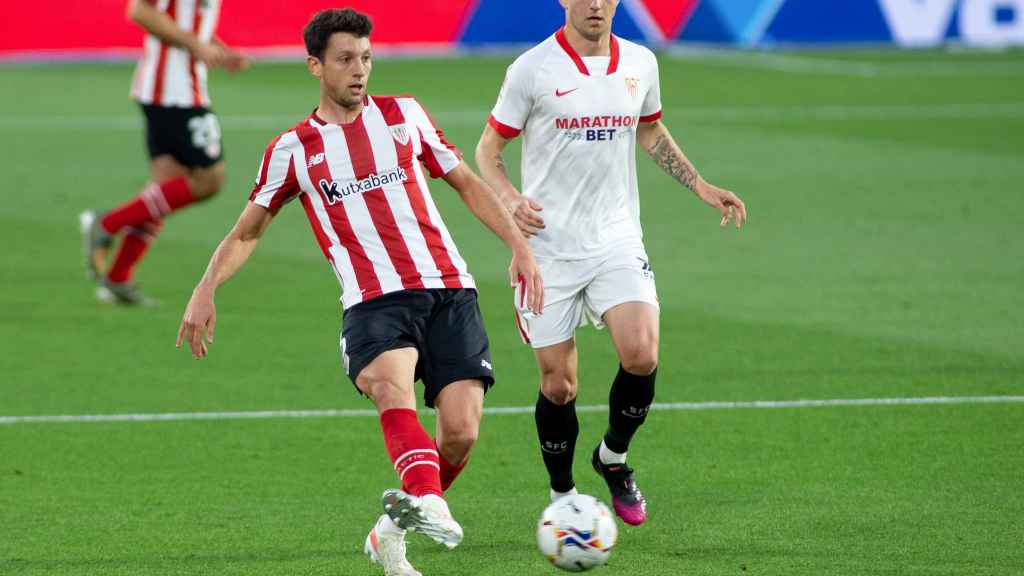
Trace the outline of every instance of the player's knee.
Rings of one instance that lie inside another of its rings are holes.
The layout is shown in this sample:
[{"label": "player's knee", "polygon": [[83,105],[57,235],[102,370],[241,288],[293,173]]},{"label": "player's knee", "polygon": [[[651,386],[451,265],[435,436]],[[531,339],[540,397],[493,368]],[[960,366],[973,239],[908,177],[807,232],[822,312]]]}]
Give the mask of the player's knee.
[{"label": "player's knee", "polygon": [[576,398],[577,388],[577,383],[567,375],[560,373],[554,373],[550,374],[542,374],[542,393],[548,400],[557,405],[564,405],[570,402]]},{"label": "player's knee", "polygon": [[477,422],[467,420],[458,424],[445,431],[442,437],[442,442],[439,448],[445,458],[450,462],[457,465],[467,459],[470,452],[478,439],[479,427]]},{"label": "player's knee", "polygon": [[391,378],[382,377],[372,374],[361,374],[357,379],[357,388],[371,399],[378,408],[385,409],[407,405],[411,391],[405,386]]},{"label": "player's knee", "polygon": [[620,361],[624,370],[632,374],[643,376],[651,375],[657,367],[658,360],[657,355],[657,347],[653,346],[630,346],[628,349],[624,350]]},{"label": "player's knee", "polygon": [[189,179],[192,190],[193,196],[198,199],[205,199],[211,197],[219,192],[223,184],[225,176],[225,167],[222,161],[212,166],[205,168],[194,170]]}]

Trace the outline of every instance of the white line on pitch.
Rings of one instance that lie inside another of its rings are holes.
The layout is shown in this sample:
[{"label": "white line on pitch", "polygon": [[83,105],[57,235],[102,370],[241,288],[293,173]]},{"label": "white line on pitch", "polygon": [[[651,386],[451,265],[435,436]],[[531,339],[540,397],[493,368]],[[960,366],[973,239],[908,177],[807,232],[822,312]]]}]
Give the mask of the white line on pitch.
[{"label": "white line on pitch", "polygon": [[[377,411],[370,409],[351,409],[347,410],[277,410],[255,411],[128,414],[9,416],[0,417],[0,424],[118,422],[140,422],[293,418],[321,418],[376,417]],[[824,407],[934,405],[970,404],[1024,403],[1024,396],[1008,396],[997,396],[834,399],[802,399],[798,400],[676,403],[655,403],[653,409],[659,411],[689,411],[743,409],[778,409]],[[512,407],[486,407],[483,413],[492,415],[525,414],[533,413],[534,406],[516,406]],[[607,411],[607,405],[584,405],[575,407],[577,412],[598,412]],[[428,415],[430,410],[420,410]]]}]

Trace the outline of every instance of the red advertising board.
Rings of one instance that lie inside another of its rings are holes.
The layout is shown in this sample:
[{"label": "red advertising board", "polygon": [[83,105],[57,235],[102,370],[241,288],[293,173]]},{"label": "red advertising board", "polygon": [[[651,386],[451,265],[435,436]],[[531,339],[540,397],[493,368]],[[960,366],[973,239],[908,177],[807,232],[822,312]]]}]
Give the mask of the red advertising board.
[{"label": "red advertising board", "polygon": [[[302,46],[301,30],[314,11],[344,5],[371,15],[375,25],[373,37],[375,44],[448,46],[459,37],[475,4],[476,0],[432,0],[410,1],[352,0],[341,3],[322,0],[279,0],[275,1],[223,0],[218,34],[229,44],[242,47],[265,48],[284,46]],[[0,52],[33,52],[37,51],[92,52],[114,49],[136,49],[141,46],[142,32],[125,17],[127,0],[51,0],[44,5],[27,2],[17,2],[7,9],[0,27]]]}]

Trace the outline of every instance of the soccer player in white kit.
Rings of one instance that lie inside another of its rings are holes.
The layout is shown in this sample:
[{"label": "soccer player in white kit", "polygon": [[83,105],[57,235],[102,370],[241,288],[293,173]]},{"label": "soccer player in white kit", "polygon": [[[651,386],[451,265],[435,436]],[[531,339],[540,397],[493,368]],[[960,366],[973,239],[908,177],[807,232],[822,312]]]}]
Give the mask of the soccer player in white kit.
[{"label": "soccer player in white kit", "polygon": [[[577,352],[574,340],[575,329],[589,322],[608,327],[621,363],[609,394],[609,425],[602,441],[593,449],[592,465],[609,486],[615,511],[626,522],[637,526],[646,520],[646,503],[625,460],[631,438],[644,421],[653,399],[658,358],[659,308],[653,273],[642,241],[635,156],[637,142],[674,179],[721,212],[721,226],[733,219],[738,229],[746,219],[745,205],[735,194],[705,182],[662,124],[658,66],[654,53],[641,46],[615,37],[610,30],[618,0],[560,0],[567,14],[564,28],[526,52],[511,65],[475,154],[483,178],[498,192],[533,247],[544,279],[544,307],[541,315],[531,314],[525,305],[526,286],[516,290],[517,322],[522,338],[533,347],[541,378],[535,416],[542,455],[550,477],[552,500],[575,490],[571,466],[579,429],[574,404],[577,393]],[[523,134],[522,193],[510,182],[501,157],[502,149],[518,135]]]},{"label": "soccer player in white kit", "polygon": [[[495,194],[466,164],[414,96],[371,96],[366,89],[372,66],[370,18],[351,9],[318,11],[304,29],[308,69],[320,82],[320,101],[313,113],[269,142],[249,202],[235,226],[217,249],[185,312],[176,344],[187,342],[197,359],[206,356],[215,324],[214,291],[241,267],[276,214],[295,199],[304,207],[314,236],[343,288],[342,362],[354,386],[373,401],[379,413],[385,446],[403,489],[384,492],[384,512],[366,537],[364,551],[391,576],[421,576],[406,558],[405,529],[420,532],[451,548],[461,542],[463,531],[450,512],[443,496],[466,464],[477,437],[484,395],[494,380],[488,341],[478,306],[474,280],[434,202],[426,177],[442,178],[457,191],[472,213],[506,243],[512,252],[510,279],[522,278],[536,290],[528,306],[539,313],[543,289],[531,248]],[[436,437],[424,430],[416,411],[415,380],[424,383],[424,404],[437,410]],[[281,278],[282,292],[288,292],[288,278]]]},{"label": "soccer player in white kit", "polygon": [[[150,182],[133,198],[106,212],[88,210],[79,215],[86,267],[97,284],[96,293],[100,300],[125,305],[138,305],[151,302],[142,295],[133,280],[134,271],[162,227],[163,220],[174,212],[213,196],[221,187],[225,171],[219,123],[212,109],[207,87],[207,68],[222,68],[232,73],[248,66],[248,60],[218,39],[215,32],[219,18],[220,0],[129,0],[126,15],[147,32],[143,54],[136,67],[131,94],[141,107],[146,123],[146,139],[150,162]],[[118,236],[123,237],[120,246],[108,269],[106,258]]]}]

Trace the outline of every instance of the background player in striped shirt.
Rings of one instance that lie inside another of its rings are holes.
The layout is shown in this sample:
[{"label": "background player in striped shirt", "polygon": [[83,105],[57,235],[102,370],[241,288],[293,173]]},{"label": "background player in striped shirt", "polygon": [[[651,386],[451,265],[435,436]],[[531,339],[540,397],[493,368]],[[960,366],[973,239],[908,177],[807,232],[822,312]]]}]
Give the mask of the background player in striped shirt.
[{"label": "background player in striped shirt", "polygon": [[[160,229],[166,216],[195,202],[209,198],[220,190],[224,176],[220,126],[211,109],[207,85],[207,67],[219,67],[233,73],[244,68],[249,64],[242,55],[228,48],[215,35],[221,0],[131,0],[127,7],[128,17],[147,32],[143,54],[136,68],[131,95],[140,104],[146,120],[146,138],[150,159],[150,181],[136,197],[103,214],[90,210],[79,215],[87,268],[98,283],[97,295],[101,300],[134,306],[148,302],[138,290],[133,280],[134,270]],[[107,270],[107,256],[116,236],[123,234],[123,239],[111,266]]]},{"label": "background player in striped shirt", "polygon": [[[318,12],[304,30],[309,70],[320,82],[320,103],[310,116],[272,141],[266,150],[250,200],[234,228],[217,249],[188,306],[178,336],[178,345],[187,340],[195,357],[205,357],[215,324],[214,291],[242,266],[278,210],[298,197],[306,213],[315,237],[343,287],[344,316],[341,351],[345,369],[358,390],[369,397],[377,407],[388,452],[403,489],[385,491],[384,511],[367,537],[364,551],[390,575],[418,576],[405,557],[405,528],[420,532],[452,548],[463,535],[442,496],[465,465],[477,435],[484,394],[494,380],[488,342],[477,303],[474,282],[430,195],[425,174],[442,178],[458,192],[473,214],[507,243],[512,252],[510,282],[519,279],[531,288],[530,308],[540,312],[543,289],[531,249],[492,190],[468,168],[415,98],[368,96],[366,88],[372,65],[369,35],[372,25],[367,17],[348,9]],[[437,408],[436,444],[417,419],[414,381],[423,380],[425,405]]]},{"label": "background player in striped shirt", "polygon": [[[609,394],[609,425],[602,441],[592,450],[592,465],[608,484],[616,513],[628,524],[644,523],[647,505],[625,460],[631,437],[644,422],[653,398],[658,357],[659,307],[652,270],[642,240],[635,159],[637,143],[672,177],[722,214],[722,227],[733,217],[738,228],[746,218],[745,206],[734,194],[704,181],[662,124],[658,64],[652,51],[610,34],[617,0],[560,0],[566,11],[566,26],[512,63],[477,149],[477,163],[485,179],[501,195],[534,248],[547,286],[543,316],[534,316],[521,305],[517,319],[523,339],[532,345],[542,378],[535,414],[542,455],[550,476],[552,500],[575,491],[572,470],[574,450],[579,430],[574,404],[577,392],[577,353],[574,338],[576,328],[589,322],[608,327],[621,364]],[[500,152],[521,131],[524,135],[522,162],[522,194],[516,190],[505,172]]]}]

